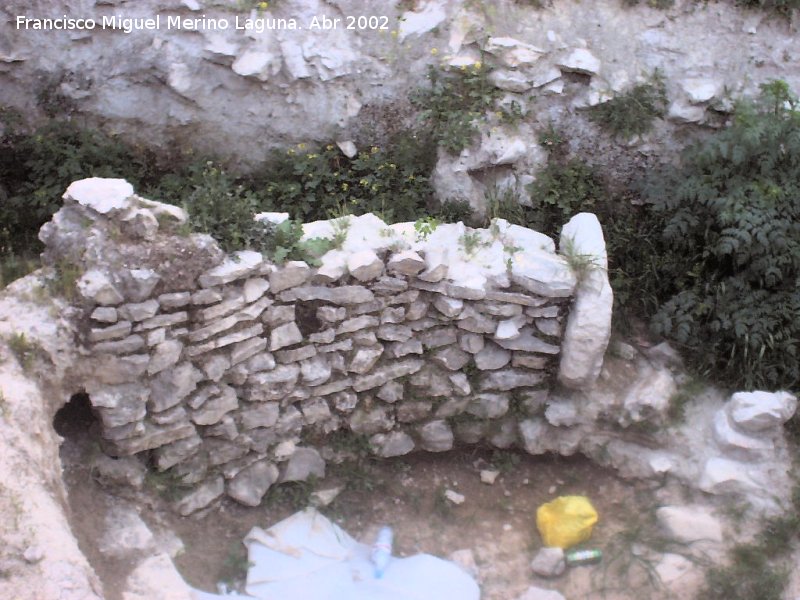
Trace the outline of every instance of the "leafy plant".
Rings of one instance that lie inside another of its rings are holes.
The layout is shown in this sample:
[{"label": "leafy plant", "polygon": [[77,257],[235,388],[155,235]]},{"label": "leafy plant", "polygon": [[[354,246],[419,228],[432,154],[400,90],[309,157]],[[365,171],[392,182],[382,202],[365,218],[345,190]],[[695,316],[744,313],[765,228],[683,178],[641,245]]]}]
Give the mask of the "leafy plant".
[{"label": "leafy plant", "polygon": [[473,213],[472,208],[467,200],[457,200],[449,199],[442,203],[436,215],[437,218],[440,222],[447,223],[468,222],[472,217]]},{"label": "leafy plant", "polygon": [[414,228],[416,233],[416,241],[426,241],[429,236],[438,227],[439,221],[434,217],[429,216],[418,219],[414,224]]},{"label": "leafy plant", "polygon": [[467,256],[472,257],[481,245],[485,245],[482,239],[480,232],[476,231],[471,231],[463,234],[459,239],[459,241]]},{"label": "leafy plant", "polygon": [[657,71],[646,82],[638,84],[628,91],[606,102],[592,107],[588,113],[591,120],[614,136],[630,138],[636,135],[642,135],[650,130],[654,119],[665,115],[667,103],[666,88],[662,74]]},{"label": "leafy plant", "polygon": [[257,247],[275,262],[281,264],[288,260],[302,260],[313,266],[320,266],[319,258],[333,247],[334,240],[322,238],[313,238],[301,241],[303,231],[301,223],[288,219],[277,225],[269,223],[263,223],[263,234]]},{"label": "leafy plant", "polygon": [[441,70],[431,65],[428,71],[429,87],[420,89],[411,97],[411,102],[421,109],[420,119],[432,128],[437,144],[451,154],[457,154],[470,145],[478,131],[476,121],[487,113],[493,111],[495,102],[500,94],[499,89],[491,83],[488,77],[490,69],[480,61],[471,67],[463,67],[459,69]]},{"label": "leafy plant", "polygon": [[800,124],[797,100],[783,81],[762,85],[762,93],[757,102],[740,102],[732,126],[685,150],[681,168],[652,175],[644,187],[644,195],[665,221],[662,241],[668,258],[661,263],[662,273],[671,285],[651,323],[655,332],[675,340],[694,355],[703,370],[716,370],[733,385],[749,387],[793,387],[800,379],[800,367],[797,359],[800,339]]}]

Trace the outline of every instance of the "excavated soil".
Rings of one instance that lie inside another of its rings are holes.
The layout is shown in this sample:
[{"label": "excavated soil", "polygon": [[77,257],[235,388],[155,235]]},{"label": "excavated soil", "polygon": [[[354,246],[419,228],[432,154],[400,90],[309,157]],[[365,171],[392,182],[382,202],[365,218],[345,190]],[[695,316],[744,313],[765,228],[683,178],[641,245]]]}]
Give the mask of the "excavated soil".
[{"label": "excavated soil", "polygon": [[[128,497],[139,505],[141,516],[161,540],[181,548],[174,560],[183,577],[194,587],[217,592],[219,582],[241,590],[247,562],[242,539],[252,526],[268,527],[307,505],[310,491],[340,487],[340,495],[320,511],[361,541],[371,542],[379,526],[389,523],[395,530],[395,555],[403,556],[423,552],[445,557],[458,550],[471,550],[484,600],[511,600],[531,585],[562,590],[570,600],[585,598],[629,599],[686,597],[684,589],[678,596],[661,583],[654,568],[663,551],[682,553],[682,548],[669,548],[658,533],[653,514],[656,507],[668,500],[691,501],[679,491],[659,484],[627,481],[581,457],[532,457],[522,453],[474,447],[438,454],[421,453],[393,460],[366,460],[330,466],[324,481],[273,487],[258,508],[248,508],[227,500],[185,519],[170,510],[170,503],[181,490],[158,476],[148,477],[143,492]],[[93,480],[90,465],[93,454],[98,451],[90,412],[56,425],[65,439],[61,452],[69,498],[72,525],[83,550],[104,583],[107,599],[118,600],[126,576],[134,566],[98,551],[108,510],[120,501]],[[535,508],[558,495],[588,495],[601,517],[592,538],[584,547],[602,549],[605,559],[598,566],[570,568],[564,576],[550,581],[534,576],[529,563],[541,544],[535,525]],[[480,470],[493,469],[501,472],[493,484],[481,483]],[[465,496],[459,506],[444,497],[446,489]]]}]

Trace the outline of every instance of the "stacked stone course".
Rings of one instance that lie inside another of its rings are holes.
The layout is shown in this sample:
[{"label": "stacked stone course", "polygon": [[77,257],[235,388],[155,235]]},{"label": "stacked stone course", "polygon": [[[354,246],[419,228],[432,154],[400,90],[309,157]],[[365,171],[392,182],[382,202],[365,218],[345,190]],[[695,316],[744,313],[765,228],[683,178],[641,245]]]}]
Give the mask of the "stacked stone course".
[{"label": "stacked stone course", "polygon": [[[511,270],[503,277],[490,278],[477,285],[448,276],[447,263],[426,261],[426,253],[386,239],[394,248],[349,249],[346,270],[333,280],[324,256],[319,269],[298,260],[275,266],[256,251],[240,251],[198,274],[195,284],[175,289],[163,264],[105,265],[89,262],[86,246],[76,250],[78,236],[63,236],[64,223],[76,211],[93,222],[94,237],[111,223],[149,210],[119,179],[77,181],[65,195],[67,203],[41,236],[55,252],[56,239],[73,239],[67,254],[80,255],[83,274],[78,283],[86,314],[83,342],[90,353],[87,359],[93,377],[85,387],[102,425],[103,450],[115,458],[149,452],[157,470],[168,470],[195,487],[177,506],[186,515],[207,505],[223,493],[247,505],[257,505],[272,483],[324,476],[325,461],[342,458],[325,438],[339,430],[366,437],[371,451],[384,458],[417,450],[447,451],[457,443],[474,443],[482,439],[506,448],[518,441],[519,423],[539,412],[558,368],[560,339],[576,282],[565,260],[551,252],[548,258],[565,271],[554,278],[555,286]],[[136,244],[172,246],[175,235],[159,230],[140,230]],[[197,247],[207,250],[207,241],[197,240]]]}]

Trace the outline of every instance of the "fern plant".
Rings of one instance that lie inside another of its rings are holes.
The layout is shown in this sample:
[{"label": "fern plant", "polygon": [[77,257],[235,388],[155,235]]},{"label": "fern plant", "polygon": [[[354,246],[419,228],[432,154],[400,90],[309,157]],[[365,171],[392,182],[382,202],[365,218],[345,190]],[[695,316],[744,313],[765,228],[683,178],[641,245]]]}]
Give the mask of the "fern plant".
[{"label": "fern plant", "polygon": [[653,176],[644,189],[646,197],[665,218],[663,241],[671,257],[666,274],[674,288],[653,319],[653,329],[694,351],[702,366],[723,372],[732,383],[752,387],[776,387],[796,385],[800,379],[800,368],[797,360],[800,343],[800,114],[798,102],[785,83],[778,81],[763,85],[758,101],[739,103],[732,126],[684,152],[682,168]]}]

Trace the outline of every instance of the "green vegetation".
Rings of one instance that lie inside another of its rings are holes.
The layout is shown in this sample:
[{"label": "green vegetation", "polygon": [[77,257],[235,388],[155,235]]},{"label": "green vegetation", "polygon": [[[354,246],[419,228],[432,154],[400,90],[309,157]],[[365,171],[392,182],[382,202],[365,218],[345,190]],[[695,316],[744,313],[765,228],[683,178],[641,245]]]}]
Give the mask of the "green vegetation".
[{"label": "green vegetation", "polygon": [[414,227],[417,241],[423,241],[427,239],[432,232],[437,228],[439,223],[436,218],[428,216],[417,220],[414,224]]},{"label": "green vegetation", "polygon": [[17,359],[20,365],[25,371],[29,370],[37,356],[41,350],[40,346],[35,342],[28,339],[24,333],[17,333],[10,336],[7,340],[8,347]]},{"label": "green vegetation", "polygon": [[638,84],[623,94],[618,95],[609,101],[592,107],[588,112],[590,120],[612,135],[626,139],[646,133],[651,129],[654,118],[663,117],[666,112],[667,102],[666,87],[662,76],[657,70],[646,82]]},{"label": "green vegetation", "polygon": [[428,73],[429,87],[420,89],[412,98],[412,102],[421,110],[421,120],[431,127],[437,144],[452,154],[457,154],[472,143],[478,131],[476,121],[494,110],[495,101],[500,97],[500,90],[490,82],[488,77],[490,69],[480,61],[473,66],[444,71],[430,65]]},{"label": "green vegetation", "polygon": [[706,572],[706,586],[697,596],[698,600],[750,600],[754,598],[761,600],[780,600],[788,582],[789,572],[788,558],[800,534],[800,484],[795,484],[792,496],[792,504],[786,515],[775,517],[765,520],[759,533],[752,542],[736,545],[729,553],[729,563],[724,566],[713,567]]},{"label": "green vegetation", "polygon": [[685,150],[681,167],[656,173],[647,180],[643,191],[655,214],[664,219],[664,230],[660,240],[659,272],[666,284],[659,295],[661,303],[653,319],[653,330],[678,342],[704,371],[714,370],[734,386],[775,388],[795,386],[800,380],[800,364],[797,359],[800,340],[800,126],[797,100],[783,81],[765,84],[758,102],[740,102],[732,126]]}]

